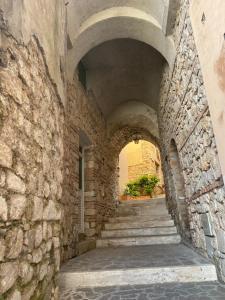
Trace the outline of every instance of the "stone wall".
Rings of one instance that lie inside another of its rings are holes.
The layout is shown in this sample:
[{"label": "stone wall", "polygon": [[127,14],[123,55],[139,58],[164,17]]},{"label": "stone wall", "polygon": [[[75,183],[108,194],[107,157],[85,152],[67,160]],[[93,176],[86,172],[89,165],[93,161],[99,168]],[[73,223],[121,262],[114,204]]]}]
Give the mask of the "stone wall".
[{"label": "stone wall", "polygon": [[[130,182],[130,180],[134,180],[143,175],[147,174],[152,175],[159,175],[160,162],[160,158],[158,157],[157,156],[156,147],[148,142],[144,141],[140,141],[141,145],[140,146],[140,152],[141,158],[139,162],[135,163],[135,153],[131,154],[128,167],[128,178]],[[133,158],[134,155],[134,160]],[[133,161],[134,163],[131,162]]]},{"label": "stone wall", "polygon": [[[183,0],[181,4],[181,8],[178,15],[174,35],[177,50],[177,54],[173,70],[166,68],[164,74],[162,83],[159,115],[160,125],[161,140],[163,140],[162,151],[164,168],[167,185],[168,205],[174,216],[184,238],[188,238],[190,233],[194,246],[198,248],[202,253],[207,254],[214,259],[218,267],[220,277],[225,281],[225,191],[222,179],[217,150],[205,90],[191,25],[189,13],[189,0]],[[180,207],[179,201],[181,200],[176,192],[177,181],[175,180],[171,158],[170,147],[172,138],[174,139],[177,149],[182,171],[180,175],[184,177],[185,195],[185,200]],[[186,216],[189,220],[190,228],[185,227],[185,222],[182,223],[183,205],[188,212]]]},{"label": "stone wall", "polygon": [[[65,154],[64,159],[64,169],[63,198],[62,196],[64,214],[62,220],[62,259],[63,261],[76,255],[79,251],[79,244],[80,238],[92,240],[97,236],[102,227],[103,220],[112,215],[114,207],[113,200],[113,187],[109,184],[111,173],[111,160],[108,158],[110,154],[110,150],[107,146],[106,129],[106,123],[96,104],[93,96],[91,92],[86,92],[81,84],[75,76],[73,83],[68,84],[68,96],[65,117],[67,121],[65,122],[64,137]],[[79,144],[81,132],[85,134],[89,140],[89,144],[85,151],[84,157],[85,165],[85,171],[84,180],[85,184],[84,199],[84,220],[85,230],[81,233],[80,226],[80,206],[79,183]]]},{"label": "stone wall", "polygon": [[37,39],[32,38],[27,46],[21,45],[7,32],[6,28],[2,28],[1,35],[1,40],[4,47],[0,49],[0,177],[0,293],[6,299],[47,299],[57,299],[58,293],[55,282],[55,276],[59,269],[60,263],[60,225],[61,213],[60,202],[62,194],[62,188],[63,126],[64,118],[61,103],[50,77],[43,52]]}]

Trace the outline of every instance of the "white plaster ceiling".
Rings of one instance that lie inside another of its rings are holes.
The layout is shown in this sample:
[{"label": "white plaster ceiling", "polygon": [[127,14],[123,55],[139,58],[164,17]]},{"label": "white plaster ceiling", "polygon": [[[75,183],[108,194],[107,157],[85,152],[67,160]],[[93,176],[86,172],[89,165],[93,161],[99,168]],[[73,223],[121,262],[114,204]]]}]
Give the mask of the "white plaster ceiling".
[{"label": "white plaster ceiling", "polygon": [[[67,44],[68,48],[67,65],[67,76],[68,80],[72,80],[78,63],[82,59],[87,71],[87,88],[92,90],[100,108],[107,119],[114,113],[121,104],[134,102],[147,105],[156,111],[158,104],[160,84],[163,64],[166,62],[171,66],[173,65],[176,51],[171,33],[171,29],[174,23],[177,6],[181,0],[68,0],[67,9],[68,20],[67,21],[68,29]],[[138,119],[132,118],[137,123]],[[128,105],[126,109],[130,109]]]},{"label": "white plaster ceiling", "polygon": [[87,71],[87,89],[91,89],[93,91],[96,100],[104,115],[107,117],[121,104],[132,100],[147,104],[155,110],[157,110],[159,92],[162,70],[163,65],[165,61],[161,55],[153,48],[141,42],[128,39],[116,39],[102,44],[99,46],[91,50],[82,60]]},{"label": "white plaster ceiling", "polygon": [[143,11],[153,16],[157,20],[159,24],[163,24],[164,19],[169,5],[169,0],[70,0],[68,4],[68,12],[69,20],[72,20],[72,26],[68,29],[70,29],[70,34],[75,35],[79,30],[79,29],[84,22],[93,15],[105,10],[116,7],[132,7]]},{"label": "white plaster ceiling", "polygon": [[[169,12],[169,0],[106,0],[71,0],[67,6],[68,22],[68,43],[69,49],[68,54],[67,75],[70,80],[73,76],[74,70],[81,58],[87,54],[90,50],[106,41],[119,38],[129,38],[144,42],[158,50],[165,58],[170,65],[174,63],[175,51],[173,40],[171,36],[166,35],[168,23],[169,18],[171,24],[171,15]],[[174,2],[179,0],[170,0]],[[174,10],[172,5],[172,10]]]}]

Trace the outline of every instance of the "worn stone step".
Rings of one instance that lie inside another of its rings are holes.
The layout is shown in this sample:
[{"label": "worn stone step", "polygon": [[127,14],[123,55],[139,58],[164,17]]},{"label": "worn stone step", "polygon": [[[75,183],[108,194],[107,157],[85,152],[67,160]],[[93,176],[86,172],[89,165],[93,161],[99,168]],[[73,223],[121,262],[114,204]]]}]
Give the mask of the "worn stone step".
[{"label": "worn stone step", "polygon": [[98,239],[96,243],[96,247],[98,248],[105,247],[118,247],[123,246],[127,247],[132,246],[153,245],[166,244],[179,244],[181,240],[180,235],[176,234],[172,234],[170,235],[166,235],[146,236],[136,236],[130,237],[116,238],[112,238]]},{"label": "worn stone step", "polygon": [[144,208],[137,207],[133,208],[128,208],[126,207],[122,208],[118,208],[116,212],[117,217],[118,216],[123,215],[157,215],[168,214],[168,211],[166,207],[160,206],[162,207],[152,208],[148,207]]},{"label": "worn stone step", "polygon": [[168,215],[151,216],[147,215],[139,216],[127,216],[113,217],[108,219],[108,222],[111,223],[115,223],[132,222],[140,222],[157,221],[161,220],[166,221],[171,220],[171,215],[167,214]]},{"label": "worn stone step", "polygon": [[200,282],[215,281],[217,280],[215,268],[213,265],[201,265],[199,266],[196,265],[192,266],[174,266],[166,267],[144,268],[127,269],[94,271],[90,272],[80,272],[72,273],[66,272],[61,275],[61,286],[66,286],[67,288],[80,287],[105,287],[114,286],[139,285],[148,285],[160,283],[178,282]]},{"label": "worn stone step", "polygon": [[106,230],[123,229],[138,228],[155,227],[159,227],[174,226],[174,221],[171,219],[165,220],[155,220],[143,221],[145,220],[136,221],[111,223],[107,223],[103,226]]},{"label": "worn stone step", "polygon": [[177,230],[175,226],[170,226],[172,227],[160,227],[146,228],[128,229],[108,230],[102,231],[101,233],[101,237],[104,238],[126,237],[139,236],[149,236],[173,234],[177,234]]},{"label": "worn stone step", "polygon": [[59,278],[59,285],[64,288],[85,287],[98,287],[136,285],[149,285],[153,284],[174,282],[178,283],[191,282],[200,282],[217,281],[217,276],[215,266],[205,258],[196,253],[191,249],[181,244],[174,245],[159,245],[132,247],[108,248],[99,248],[91,251],[79,257],[77,257],[64,264],[61,270]]},{"label": "worn stone step", "polygon": [[143,200],[129,200],[121,202],[120,201],[120,206],[128,206],[126,205],[135,206],[154,206],[162,204],[165,204],[166,202],[165,198],[153,198],[155,199]]}]

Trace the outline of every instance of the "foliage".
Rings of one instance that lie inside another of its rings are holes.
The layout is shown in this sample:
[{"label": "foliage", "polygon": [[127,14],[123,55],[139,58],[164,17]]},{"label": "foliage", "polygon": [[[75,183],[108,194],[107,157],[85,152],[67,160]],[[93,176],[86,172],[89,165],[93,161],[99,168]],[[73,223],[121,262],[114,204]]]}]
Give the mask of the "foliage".
[{"label": "foliage", "polygon": [[127,184],[124,193],[124,195],[127,195],[135,197],[140,196],[146,195],[150,195],[151,196],[153,191],[155,187],[159,182],[159,178],[157,176],[151,175],[153,176],[148,175],[144,175],[135,180],[128,183]]}]

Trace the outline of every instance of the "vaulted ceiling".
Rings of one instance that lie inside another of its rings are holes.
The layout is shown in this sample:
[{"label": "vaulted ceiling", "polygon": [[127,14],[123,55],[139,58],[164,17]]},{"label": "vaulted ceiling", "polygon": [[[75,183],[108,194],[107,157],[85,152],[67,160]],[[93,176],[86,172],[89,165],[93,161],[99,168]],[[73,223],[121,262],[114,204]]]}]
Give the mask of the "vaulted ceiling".
[{"label": "vaulted ceiling", "polygon": [[[151,108],[156,115],[159,97],[159,89],[163,66],[166,62],[169,66],[173,66],[175,55],[175,49],[171,33],[175,19],[175,14],[180,0],[74,0],[69,2],[67,6],[68,21],[68,36],[67,43],[68,49],[67,76],[72,79],[77,66],[81,59],[87,72],[87,88],[92,90],[103,114],[108,120],[125,106],[129,111],[129,103],[139,103]],[[135,121],[135,111],[133,111],[134,119]],[[140,109],[139,113],[144,110]]]}]

